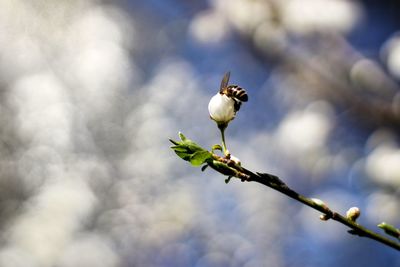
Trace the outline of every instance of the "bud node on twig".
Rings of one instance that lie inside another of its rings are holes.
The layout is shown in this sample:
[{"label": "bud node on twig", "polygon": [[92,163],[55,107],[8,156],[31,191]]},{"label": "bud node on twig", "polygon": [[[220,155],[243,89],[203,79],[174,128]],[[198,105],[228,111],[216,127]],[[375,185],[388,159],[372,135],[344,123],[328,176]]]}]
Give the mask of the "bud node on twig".
[{"label": "bud node on twig", "polygon": [[359,217],[361,213],[359,208],[357,207],[351,207],[346,213],[346,217],[350,220],[354,222],[356,222],[357,218]]},{"label": "bud node on twig", "polygon": [[319,216],[320,220],[325,221],[326,221],[332,218],[331,217],[331,216],[327,214],[322,214]]}]

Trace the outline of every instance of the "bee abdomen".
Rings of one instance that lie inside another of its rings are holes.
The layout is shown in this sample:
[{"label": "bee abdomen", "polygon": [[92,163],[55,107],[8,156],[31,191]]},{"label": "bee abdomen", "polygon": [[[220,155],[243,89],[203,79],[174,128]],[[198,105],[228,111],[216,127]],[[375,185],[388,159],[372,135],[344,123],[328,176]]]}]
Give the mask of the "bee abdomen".
[{"label": "bee abdomen", "polygon": [[245,89],[242,88],[236,85],[231,85],[227,87],[227,91],[230,96],[237,99],[238,100],[243,102],[247,102],[248,100],[248,96],[245,90]]}]

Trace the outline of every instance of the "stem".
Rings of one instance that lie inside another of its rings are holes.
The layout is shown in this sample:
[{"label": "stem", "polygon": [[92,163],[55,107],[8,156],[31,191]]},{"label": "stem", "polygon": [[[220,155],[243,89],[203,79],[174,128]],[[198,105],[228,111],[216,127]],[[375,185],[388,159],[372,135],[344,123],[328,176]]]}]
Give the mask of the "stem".
[{"label": "stem", "polygon": [[384,236],[374,232],[328,208],[327,206],[318,204],[315,201],[300,194],[290,188],[276,176],[265,173],[253,173],[253,172],[231,162],[231,160],[223,158],[213,154],[213,158],[234,168],[238,173],[237,177],[244,181],[250,182],[254,181],[269,187],[291,198],[325,214],[325,219],[332,219],[347,226],[352,229],[349,233],[360,236],[367,237],[400,251],[400,243],[392,240]]},{"label": "stem", "polygon": [[221,133],[222,142],[223,154],[226,156],[224,157],[228,157],[229,153],[229,151],[227,149],[225,139],[225,129],[227,128],[227,124],[225,123],[223,124],[218,124],[218,128],[220,129]]}]

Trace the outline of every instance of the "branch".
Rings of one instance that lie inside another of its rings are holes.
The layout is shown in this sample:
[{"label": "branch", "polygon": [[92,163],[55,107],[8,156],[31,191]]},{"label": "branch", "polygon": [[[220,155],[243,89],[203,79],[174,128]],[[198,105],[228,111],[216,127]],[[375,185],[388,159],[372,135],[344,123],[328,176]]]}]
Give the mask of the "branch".
[{"label": "branch", "polygon": [[[298,193],[289,187],[278,177],[274,175],[266,173],[255,173],[242,167],[239,163],[232,160],[228,157],[221,157],[215,154],[204,149],[180,133],[181,142],[169,139],[175,145],[171,147],[179,157],[189,162],[194,166],[199,166],[203,165],[202,170],[209,167],[224,175],[229,177],[224,181],[228,183],[232,177],[240,178],[242,182],[257,182],[269,187],[322,213],[319,219],[324,220],[331,219],[341,223],[351,228],[348,232],[351,234],[369,238],[400,251],[400,243],[390,239],[385,236],[378,234],[357,223],[356,220],[359,214],[351,214],[348,212],[347,216],[343,216],[329,208],[325,203],[320,200],[306,197]],[[384,230],[388,234],[395,237],[400,238],[400,230],[391,225],[384,223],[377,225]]]}]

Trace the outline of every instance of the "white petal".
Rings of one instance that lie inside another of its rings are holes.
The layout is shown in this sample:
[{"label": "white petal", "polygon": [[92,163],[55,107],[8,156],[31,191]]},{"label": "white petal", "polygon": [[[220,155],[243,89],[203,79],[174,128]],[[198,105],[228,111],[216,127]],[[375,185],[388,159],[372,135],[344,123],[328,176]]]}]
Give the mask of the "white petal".
[{"label": "white petal", "polygon": [[225,95],[218,93],[212,97],[209,103],[208,107],[209,113],[212,119],[216,121],[218,123],[227,123],[232,120],[235,116],[234,104],[234,100],[230,98]]}]

